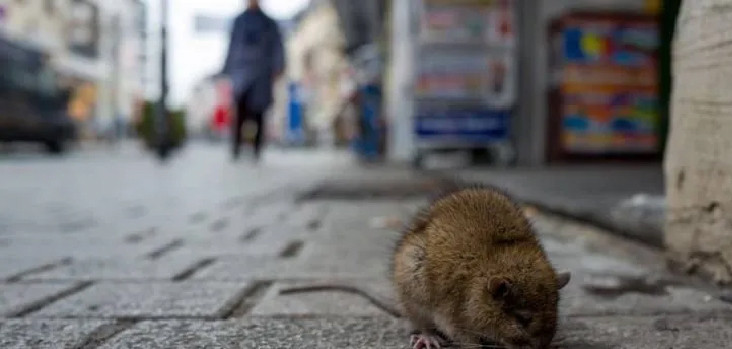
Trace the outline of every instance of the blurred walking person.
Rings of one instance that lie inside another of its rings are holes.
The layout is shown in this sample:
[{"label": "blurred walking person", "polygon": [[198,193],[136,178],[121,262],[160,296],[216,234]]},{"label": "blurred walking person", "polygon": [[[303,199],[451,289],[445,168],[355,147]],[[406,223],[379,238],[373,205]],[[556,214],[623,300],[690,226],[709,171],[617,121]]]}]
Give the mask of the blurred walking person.
[{"label": "blurred walking person", "polygon": [[247,119],[254,122],[257,128],[254,144],[254,154],[256,161],[260,158],[264,141],[264,114],[273,101],[273,85],[277,78],[284,72],[284,50],[281,36],[277,23],[262,11],[257,0],[248,0],[248,5],[245,11],[235,18],[231,34],[229,47],[222,73],[230,78],[232,85],[232,90],[236,108],[236,116],[232,123],[233,127],[232,143],[232,154],[235,159],[239,157],[242,140],[242,126]]}]

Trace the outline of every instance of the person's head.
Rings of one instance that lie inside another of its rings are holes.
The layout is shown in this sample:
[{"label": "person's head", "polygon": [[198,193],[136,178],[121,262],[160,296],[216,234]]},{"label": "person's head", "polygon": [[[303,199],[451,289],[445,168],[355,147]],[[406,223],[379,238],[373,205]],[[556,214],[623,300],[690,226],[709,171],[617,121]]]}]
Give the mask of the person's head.
[{"label": "person's head", "polygon": [[260,1],[258,0],[246,0],[247,4],[247,7],[251,9],[254,8],[259,8]]}]

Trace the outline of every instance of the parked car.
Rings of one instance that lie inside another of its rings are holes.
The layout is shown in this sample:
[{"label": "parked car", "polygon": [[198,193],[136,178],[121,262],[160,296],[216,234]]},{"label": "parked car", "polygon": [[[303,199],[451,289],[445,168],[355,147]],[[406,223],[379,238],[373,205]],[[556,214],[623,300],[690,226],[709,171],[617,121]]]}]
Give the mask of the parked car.
[{"label": "parked car", "polygon": [[75,138],[76,132],[74,122],[66,111],[70,93],[58,85],[55,73],[47,62],[45,53],[36,47],[11,41],[4,37],[0,37],[0,142],[38,142],[44,144],[51,153],[62,153],[69,142]]}]

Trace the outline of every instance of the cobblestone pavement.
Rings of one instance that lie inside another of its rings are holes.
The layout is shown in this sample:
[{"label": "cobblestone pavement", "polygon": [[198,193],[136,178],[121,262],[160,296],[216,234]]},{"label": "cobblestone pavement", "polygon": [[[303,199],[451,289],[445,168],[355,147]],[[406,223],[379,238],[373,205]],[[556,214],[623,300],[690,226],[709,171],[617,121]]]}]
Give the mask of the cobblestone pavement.
[{"label": "cobblestone pavement", "polygon": [[[163,167],[132,149],[124,149],[110,158],[101,153],[73,155],[66,159],[22,158],[0,159],[0,348],[407,348],[407,327],[355,295],[334,292],[290,295],[277,294],[283,286],[322,280],[348,280],[390,297],[390,289],[385,277],[388,254],[397,233],[388,223],[391,219],[402,220],[424,202],[422,197],[405,195],[420,178],[404,170],[381,167],[358,169],[340,157],[324,154],[269,154],[264,164],[254,167],[245,162],[231,163],[222,149],[198,145]],[[575,277],[562,295],[560,333],[557,340],[562,348],[725,348],[732,343],[732,307],[689,283],[667,274],[660,253],[575,223],[537,212],[527,209],[552,258],[558,267],[571,269]],[[324,181],[331,184],[305,200],[295,200],[300,193]]]}]

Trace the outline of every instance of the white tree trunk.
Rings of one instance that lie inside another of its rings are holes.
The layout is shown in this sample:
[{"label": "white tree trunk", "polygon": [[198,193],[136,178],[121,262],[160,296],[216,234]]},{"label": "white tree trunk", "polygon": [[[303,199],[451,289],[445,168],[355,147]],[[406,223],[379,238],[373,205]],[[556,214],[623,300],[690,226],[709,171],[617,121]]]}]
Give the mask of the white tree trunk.
[{"label": "white tree trunk", "polygon": [[666,240],[670,260],[692,272],[697,272],[711,277],[718,283],[730,283],[732,279],[732,0],[685,0],[682,5],[678,20],[674,45],[673,66],[674,85],[671,106],[671,126],[665,164],[666,186],[668,205]]}]

